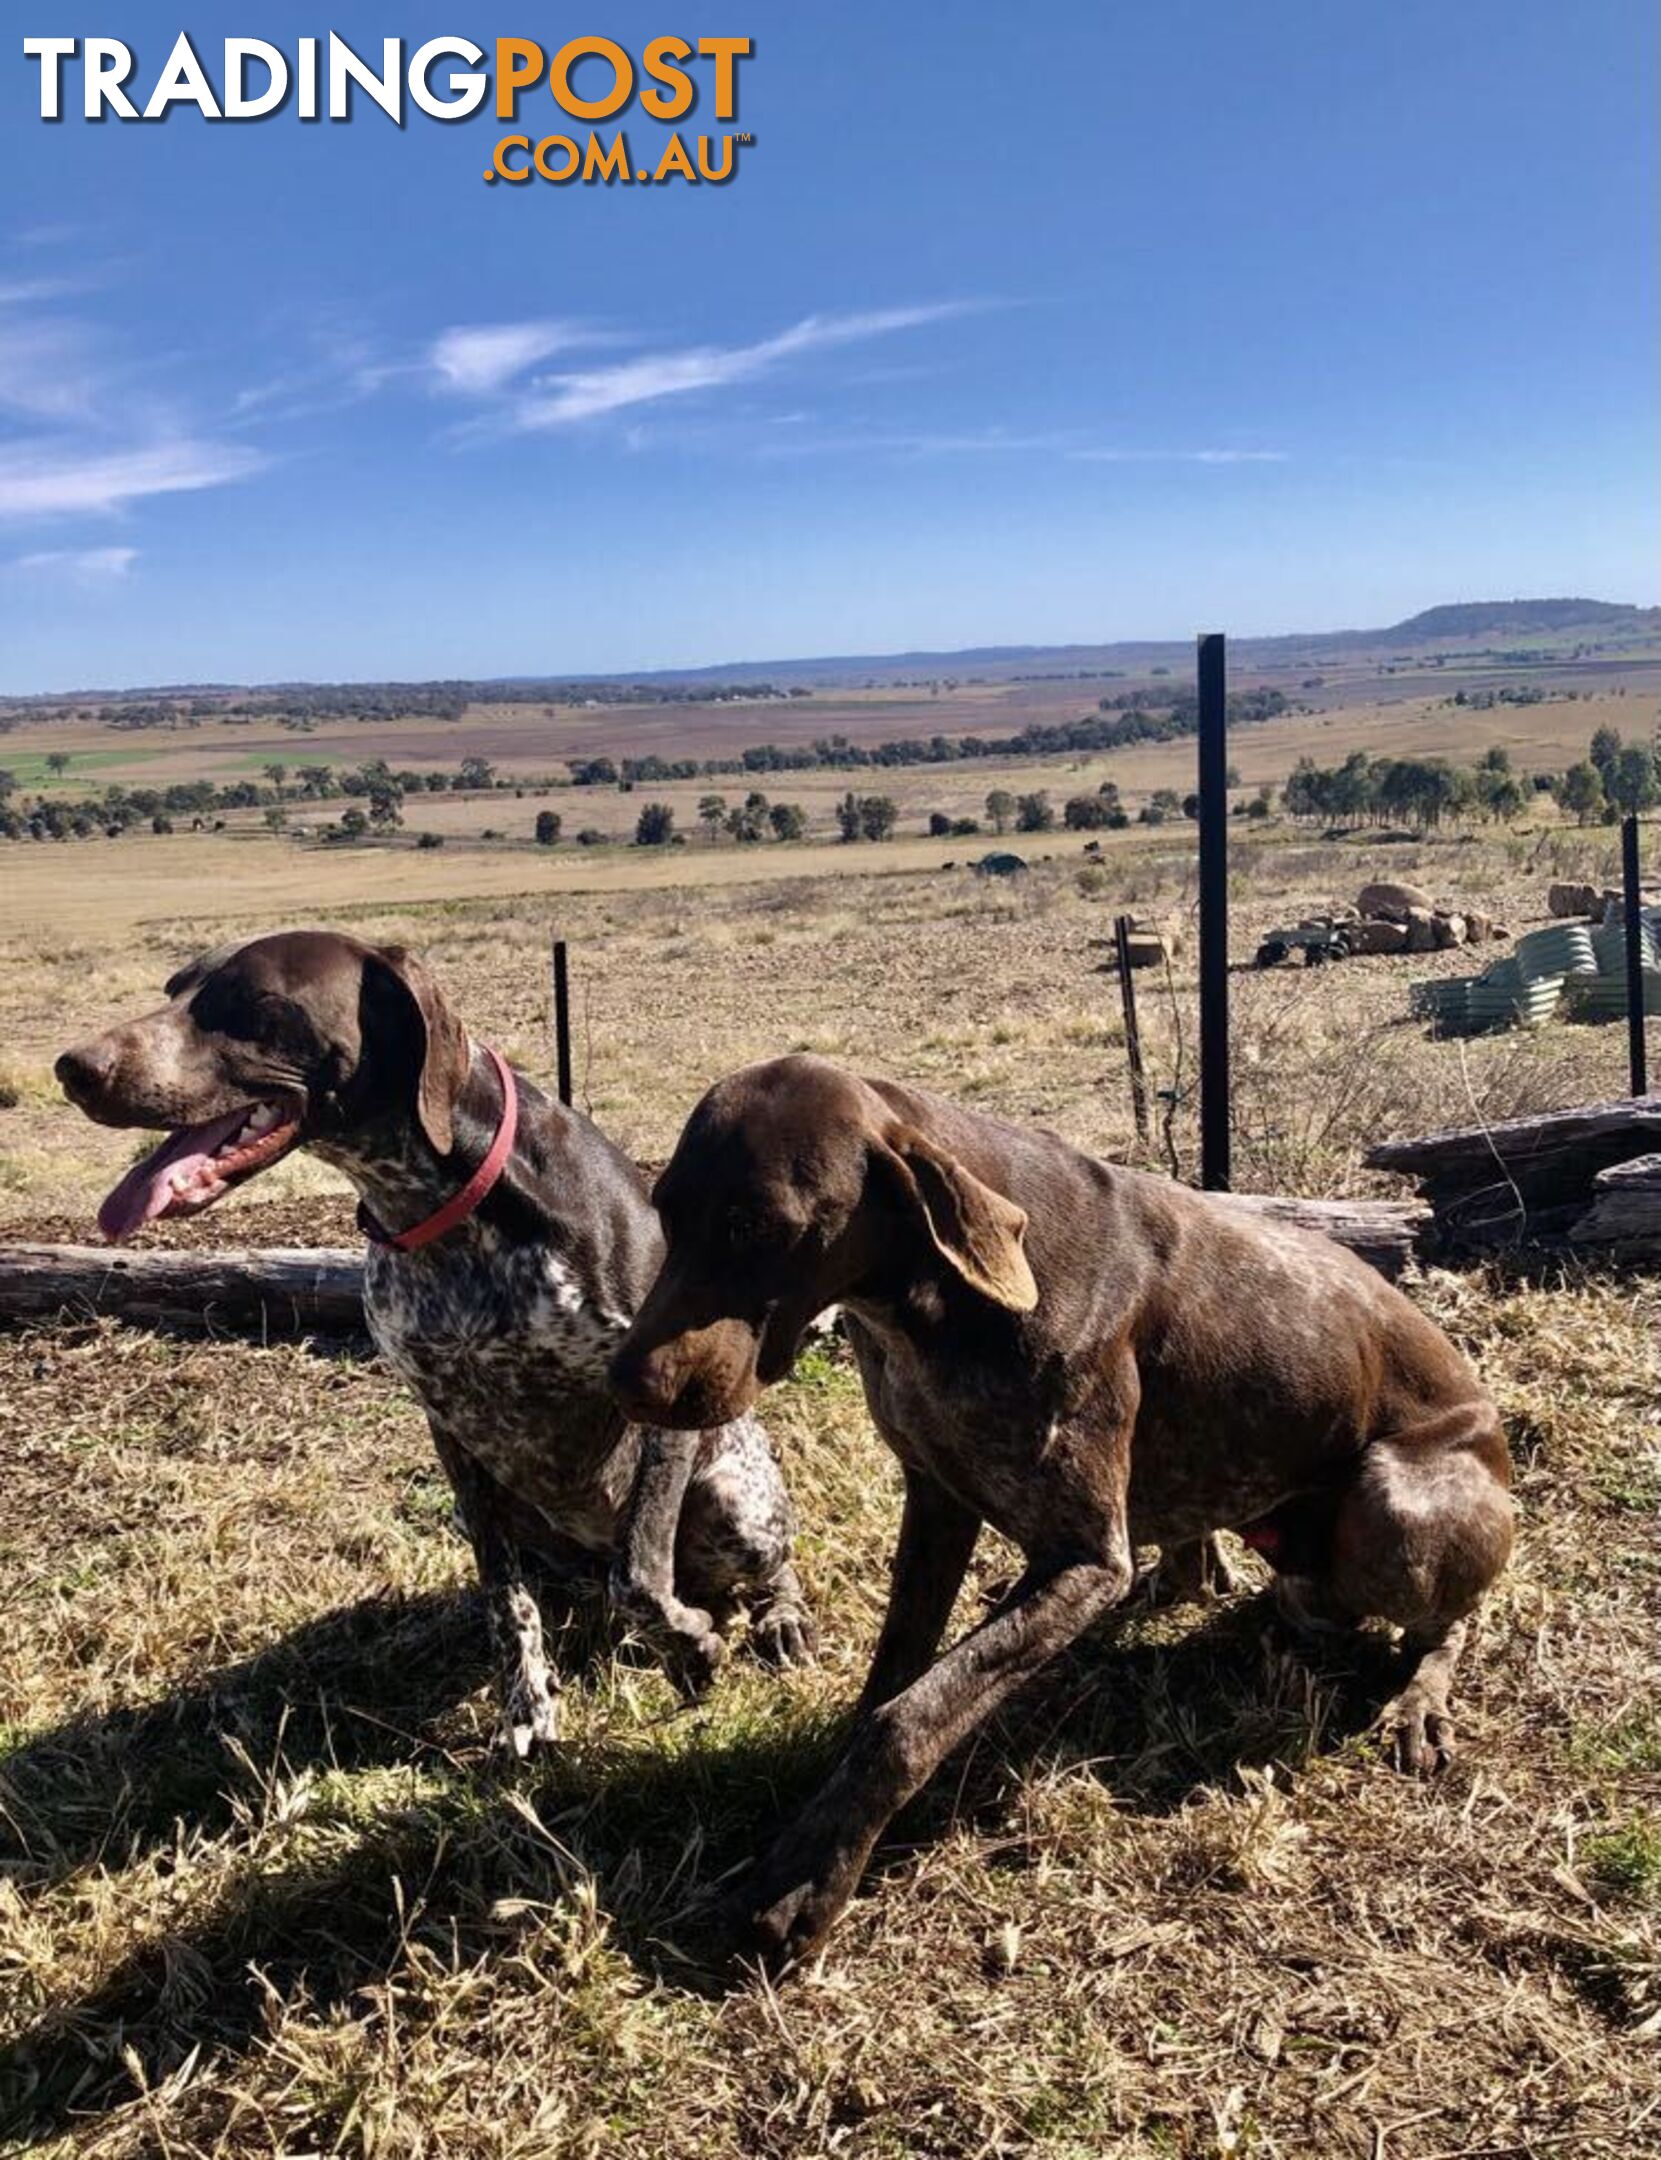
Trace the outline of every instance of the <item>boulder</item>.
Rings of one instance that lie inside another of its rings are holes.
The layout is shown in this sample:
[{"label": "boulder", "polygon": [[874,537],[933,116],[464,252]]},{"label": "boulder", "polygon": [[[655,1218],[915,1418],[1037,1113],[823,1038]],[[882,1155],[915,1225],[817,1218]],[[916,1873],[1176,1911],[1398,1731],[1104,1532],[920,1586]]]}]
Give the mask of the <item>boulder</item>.
[{"label": "boulder", "polygon": [[1418,887],[1402,883],[1380,881],[1366,884],[1357,897],[1357,909],[1362,918],[1406,922],[1412,910],[1420,910],[1428,914],[1433,906],[1431,896]]},{"label": "boulder", "polygon": [[1401,952],[1407,949],[1409,933],[1406,924],[1383,919],[1356,922],[1345,929],[1345,939],[1353,953],[1363,955]]},{"label": "boulder", "polygon": [[1432,926],[1436,949],[1441,950],[1452,949],[1466,943],[1466,923],[1463,915],[1446,912],[1439,912],[1432,917]]},{"label": "boulder", "polygon": [[1493,920],[1485,911],[1478,909],[1466,909],[1464,918],[1466,943],[1473,944],[1487,942],[1493,933]]},{"label": "boulder", "polygon": [[1437,949],[1435,918],[1428,908],[1413,905],[1406,910],[1407,951],[1416,954],[1428,953]]},{"label": "boulder", "polygon": [[1601,914],[1604,898],[1599,888],[1584,883],[1558,882],[1550,886],[1548,894],[1548,909],[1551,916],[1558,919],[1583,918]]}]

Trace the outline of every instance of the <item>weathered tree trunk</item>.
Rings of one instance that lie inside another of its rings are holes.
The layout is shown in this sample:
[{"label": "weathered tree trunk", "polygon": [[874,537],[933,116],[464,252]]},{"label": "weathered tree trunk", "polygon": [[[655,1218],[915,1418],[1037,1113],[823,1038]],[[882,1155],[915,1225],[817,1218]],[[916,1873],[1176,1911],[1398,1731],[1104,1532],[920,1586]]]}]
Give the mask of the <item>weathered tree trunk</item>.
[{"label": "weathered tree trunk", "polygon": [[1568,1233],[1572,1244],[1621,1260],[1661,1260],[1661,1154],[1650,1154],[1606,1167],[1594,1178],[1592,1203]]},{"label": "weathered tree trunk", "polygon": [[277,1337],[362,1330],[362,1254],[354,1249],[269,1248],[126,1252],[103,1246],[0,1245],[0,1322],[100,1313],[139,1323]]},{"label": "weathered tree trunk", "polygon": [[1369,1166],[1415,1176],[1434,1214],[1436,1241],[1449,1253],[1531,1244],[1572,1247],[1585,1253],[1632,1260],[1661,1254],[1661,1121],[1661,1096],[1651,1095],[1501,1121],[1495,1125],[1446,1131],[1376,1146],[1367,1157]]},{"label": "weathered tree trunk", "polygon": [[[97,1314],[141,1324],[277,1338],[362,1330],[362,1255],[354,1249],[242,1248],[187,1252],[175,1250],[128,1252],[103,1247],[0,1244],[0,1324]],[[1235,1194],[1226,1205],[1331,1235],[1393,1280],[1413,1256],[1430,1212],[1417,1202],[1331,1202]]]},{"label": "weathered tree trunk", "polygon": [[1313,1200],[1272,1195],[1234,1194],[1226,1196],[1228,1205],[1256,1215],[1320,1233],[1349,1248],[1388,1279],[1394,1280],[1419,1252],[1433,1224],[1431,1209],[1421,1202],[1358,1200]]}]

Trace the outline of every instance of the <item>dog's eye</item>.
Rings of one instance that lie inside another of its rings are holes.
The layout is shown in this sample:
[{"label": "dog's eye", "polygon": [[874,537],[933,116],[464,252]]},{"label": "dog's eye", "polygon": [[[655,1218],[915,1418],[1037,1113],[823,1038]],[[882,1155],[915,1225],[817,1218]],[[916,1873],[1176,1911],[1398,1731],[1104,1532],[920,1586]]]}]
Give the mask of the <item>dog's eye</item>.
[{"label": "dog's eye", "polygon": [[198,1027],[233,1040],[257,1044],[263,1048],[310,1056],[316,1047],[313,1031],[299,1007],[286,998],[268,993],[253,993],[233,981],[209,977],[190,1004],[191,1017]]}]

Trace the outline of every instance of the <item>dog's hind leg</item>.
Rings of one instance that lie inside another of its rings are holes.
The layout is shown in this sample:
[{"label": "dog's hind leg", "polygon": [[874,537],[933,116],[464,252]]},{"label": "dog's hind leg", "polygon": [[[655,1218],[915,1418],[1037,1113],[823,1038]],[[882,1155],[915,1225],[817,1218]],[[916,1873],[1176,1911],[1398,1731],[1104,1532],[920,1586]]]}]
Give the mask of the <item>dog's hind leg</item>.
[{"label": "dog's hind leg", "polygon": [[1330,1572],[1316,1583],[1285,1582],[1283,1595],[1291,1618],[1320,1625],[1378,1617],[1401,1628],[1406,1681],[1381,1718],[1397,1767],[1410,1775],[1431,1776],[1445,1768],[1455,1749],[1449,1690],[1473,1612],[1509,1558],[1514,1528],[1505,1442],[1492,1406],[1478,1400],[1369,1445],[1335,1512]]},{"label": "dog's hind leg", "polygon": [[474,1551],[497,1669],[500,1715],[494,1743],[520,1757],[557,1741],[559,1683],[546,1658],[540,1609],[527,1584],[519,1548],[506,1527],[498,1500],[501,1489],[470,1453],[433,1422],[432,1431],[439,1458],[449,1478]]},{"label": "dog's hind leg", "polygon": [[720,1615],[741,1603],[749,1607],[751,1648],[762,1662],[775,1667],[810,1663],[818,1647],[815,1625],[792,1559],[795,1515],[771,1441],[759,1421],[748,1414],[705,1436],[706,1447],[686,1496],[675,1560],[676,1579],[686,1595]]}]

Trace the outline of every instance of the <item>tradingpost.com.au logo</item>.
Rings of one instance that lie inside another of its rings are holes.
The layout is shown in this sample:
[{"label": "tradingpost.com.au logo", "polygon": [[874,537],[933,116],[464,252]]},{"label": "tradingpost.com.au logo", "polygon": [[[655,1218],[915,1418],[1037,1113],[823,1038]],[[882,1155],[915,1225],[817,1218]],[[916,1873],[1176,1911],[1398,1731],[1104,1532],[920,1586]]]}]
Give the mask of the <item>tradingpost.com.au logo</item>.
[{"label": "tradingpost.com.au logo", "polygon": [[[740,153],[754,138],[729,128],[738,115],[740,64],[753,54],[750,38],[660,36],[643,43],[638,53],[605,36],[578,36],[551,50],[526,37],[497,37],[488,49],[464,37],[429,38],[406,57],[402,38],[383,38],[379,68],[336,35],[297,38],[291,52],[260,37],[226,37],[216,84],[187,34],[182,32],[145,92],[138,57],[125,41],[107,37],[25,37],[22,51],[38,67],[40,119],[139,122],[163,120],[178,106],[191,107],[209,122],[261,121],[290,113],[301,122],[350,122],[364,99],[400,128],[413,113],[445,124],[468,120],[493,99],[493,116],[515,131],[502,134],[482,175],[486,182],[726,184],[737,174]],[[632,113],[656,125],[632,145],[620,123],[607,132],[573,123],[620,122]],[[720,133],[679,127],[706,102]],[[545,93],[555,109],[553,132],[535,125],[535,99]]]}]

